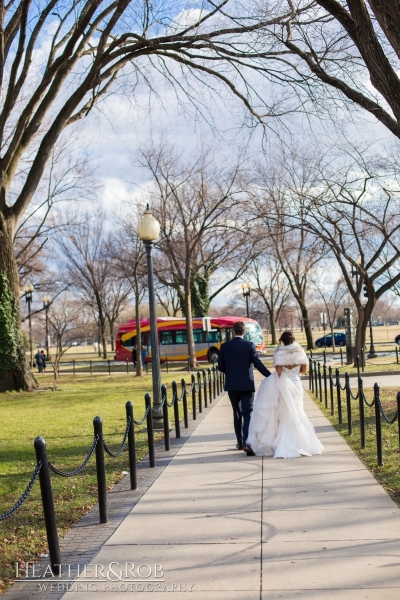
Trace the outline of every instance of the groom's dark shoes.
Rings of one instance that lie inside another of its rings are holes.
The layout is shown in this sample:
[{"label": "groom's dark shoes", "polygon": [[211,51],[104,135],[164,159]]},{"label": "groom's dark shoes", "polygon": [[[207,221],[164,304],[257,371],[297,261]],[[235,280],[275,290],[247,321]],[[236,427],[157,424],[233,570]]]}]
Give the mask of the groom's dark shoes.
[{"label": "groom's dark shoes", "polygon": [[244,452],[246,452],[247,456],[255,456],[255,454],[250,445],[245,444],[243,447]]},{"label": "groom's dark shoes", "polygon": [[236,449],[239,450],[243,450],[243,444],[242,442],[238,442],[236,445]]}]

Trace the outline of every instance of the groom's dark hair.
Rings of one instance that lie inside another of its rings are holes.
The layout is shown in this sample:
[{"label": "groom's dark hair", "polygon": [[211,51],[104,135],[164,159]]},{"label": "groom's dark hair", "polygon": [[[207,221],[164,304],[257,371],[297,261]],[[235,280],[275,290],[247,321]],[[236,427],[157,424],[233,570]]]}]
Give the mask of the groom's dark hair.
[{"label": "groom's dark hair", "polygon": [[245,326],[244,322],[240,321],[238,321],[234,323],[233,327],[233,331],[234,331],[236,335],[242,336],[245,332]]}]

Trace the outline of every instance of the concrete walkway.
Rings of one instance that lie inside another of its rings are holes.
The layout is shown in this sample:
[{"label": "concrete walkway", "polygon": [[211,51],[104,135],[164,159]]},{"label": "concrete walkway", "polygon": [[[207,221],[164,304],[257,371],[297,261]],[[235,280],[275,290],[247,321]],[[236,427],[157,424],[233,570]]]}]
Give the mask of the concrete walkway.
[{"label": "concrete walkway", "polygon": [[[169,597],[197,600],[270,600],[274,599],[357,600],[366,598],[396,600],[400,597],[400,511],[351,451],[310,399],[306,396],[306,409],[325,448],[323,456],[290,460],[275,460],[271,458],[247,458],[243,452],[235,451],[230,403],[225,395],[203,420],[94,558],[85,576],[78,579],[62,600],[91,600],[95,598],[136,597],[148,593],[154,600]],[[110,581],[118,577],[110,572],[110,568],[122,578],[118,581]]]}]

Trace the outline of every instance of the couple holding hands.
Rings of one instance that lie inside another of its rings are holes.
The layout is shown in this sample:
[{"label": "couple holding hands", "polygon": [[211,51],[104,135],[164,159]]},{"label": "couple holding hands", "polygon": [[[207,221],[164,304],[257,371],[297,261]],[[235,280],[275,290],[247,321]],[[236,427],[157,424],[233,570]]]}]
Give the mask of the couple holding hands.
[{"label": "couple holding hands", "polygon": [[[323,447],[316,435],[314,428],[303,409],[303,389],[299,375],[307,373],[307,356],[290,331],[286,331],[280,336],[279,344],[274,352],[274,362],[275,372],[271,373],[262,363],[252,342],[244,340],[245,327],[243,322],[237,321],[233,327],[234,338],[221,346],[218,363],[219,370],[225,374],[225,389],[228,393],[233,408],[235,433],[237,438],[237,449],[245,451],[248,456],[272,456],[276,458],[295,458],[301,456],[309,456],[322,453]],[[265,377],[260,386],[254,401],[255,392],[253,366]]]}]

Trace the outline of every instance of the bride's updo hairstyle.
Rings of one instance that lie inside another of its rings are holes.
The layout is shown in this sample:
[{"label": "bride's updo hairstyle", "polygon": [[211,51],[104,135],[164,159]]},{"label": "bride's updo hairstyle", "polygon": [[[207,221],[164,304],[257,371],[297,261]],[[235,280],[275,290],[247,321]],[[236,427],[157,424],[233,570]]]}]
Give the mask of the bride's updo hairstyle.
[{"label": "bride's updo hairstyle", "polygon": [[285,346],[291,345],[295,340],[295,339],[292,332],[290,331],[284,331],[279,339],[279,343],[281,343]]}]

